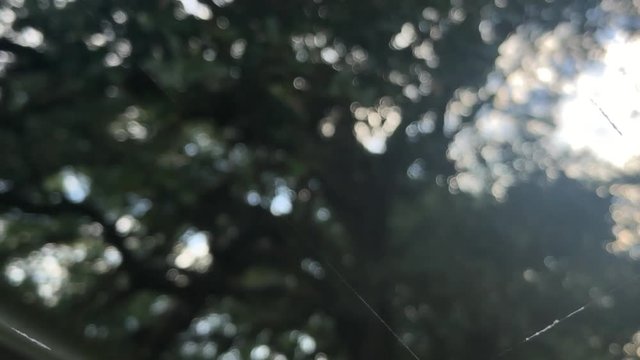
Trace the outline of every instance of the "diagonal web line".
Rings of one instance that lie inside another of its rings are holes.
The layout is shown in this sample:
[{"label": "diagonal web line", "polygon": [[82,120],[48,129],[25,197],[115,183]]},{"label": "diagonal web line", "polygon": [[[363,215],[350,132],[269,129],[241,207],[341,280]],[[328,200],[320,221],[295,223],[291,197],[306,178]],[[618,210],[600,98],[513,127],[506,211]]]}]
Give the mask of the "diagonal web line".
[{"label": "diagonal web line", "polygon": [[330,268],[346,287],[350,290],[379,321],[396,339],[416,360],[421,360],[419,357],[386,321],[382,317],[366,300],[350,283],[342,274],[338,269],[329,262],[325,260],[325,264]]},{"label": "diagonal web line", "polygon": [[11,330],[35,344],[40,347],[50,351],[52,350],[51,348],[38,340],[15,328],[14,327],[10,327]]},{"label": "diagonal web line", "polygon": [[616,125],[611,119],[608,115],[596,101],[592,98],[590,98],[590,100],[595,107],[596,107],[609,123],[618,133],[621,136],[623,136],[623,134]]},{"label": "diagonal web line", "polygon": [[587,309],[587,307],[591,305],[591,303],[588,303],[576,309],[560,319],[555,319],[554,321],[544,328],[524,339],[521,343],[525,343],[541,335],[555,327],[555,326]]},{"label": "diagonal web line", "polygon": [[587,308],[594,303],[590,302],[578,308],[561,318],[553,320],[553,321],[543,328],[530,335],[520,342],[513,346],[502,351],[498,356],[498,359],[502,357],[513,350],[517,347],[530,341],[540,336],[553,329],[554,327],[587,309]]},{"label": "diagonal web line", "polygon": [[0,319],[0,325],[10,329],[17,334],[22,337],[41,348],[45,349],[49,351],[53,351],[52,350],[51,348],[40,341],[34,338],[12,326]]},{"label": "diagonal web line", "polygon": [[[593,306],[597,301],[595,298],[562,317],[554,320],[543,328],[525,338],[521,341],[504,350],[497,355],[496,359],[500,359],[520,346],[550,331],[561,323],[577,315]],[[640,273],[623,282],[612,287],[607,291],[604,292],[605,295],[611,295],[621,289],[639,280],[640,280]]]},{"label": "diagonal web line", "polygon": [[[321,265],[328,267],[350,292],[352,292],[357,298],[366,308],[384,327],[415,360],[422,360],[398,334],[392,327],[373,307],[365,298],[351,283],[335,265],[325,256],[321,253],[317,247],[310,243],[306,242],[299,242],[295,245],[305,248],[317,257]],[[288,228],[297,234],[297,231],[293,225],[289,224]]]}]

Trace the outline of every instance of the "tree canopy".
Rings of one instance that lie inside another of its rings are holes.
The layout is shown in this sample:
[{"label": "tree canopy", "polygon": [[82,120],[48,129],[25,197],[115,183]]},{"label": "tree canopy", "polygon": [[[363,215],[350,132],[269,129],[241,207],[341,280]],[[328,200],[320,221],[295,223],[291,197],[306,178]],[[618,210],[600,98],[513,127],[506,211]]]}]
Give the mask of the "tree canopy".
[{"label": "tree canopy", "polygon": [[[0,308],[0,353],[18,359],[432,359],[615,359],[637,355],[635,261],[611,255],[626,250],[618,206],[634,207],[631,187],[637,173],[618,173],[588,156],[554,153],[545,142],[555,125],[552,114],[562,84],[570,83],[602,47],[597,40],[613,22],[633,33],[639,18],[637,6],[623,1],[540,0],[362,1],[331,0],[297,1],[170,0],[150,1],[8,0],[0,4],[0,262],[3,272]],[[508,116],[510,127],[490,128],[486,122]],[[528,338],[556,321],[553,333]],[[560,321],[584,305],[585,311]],[[576,163],[590,176],[577,175]]]}]

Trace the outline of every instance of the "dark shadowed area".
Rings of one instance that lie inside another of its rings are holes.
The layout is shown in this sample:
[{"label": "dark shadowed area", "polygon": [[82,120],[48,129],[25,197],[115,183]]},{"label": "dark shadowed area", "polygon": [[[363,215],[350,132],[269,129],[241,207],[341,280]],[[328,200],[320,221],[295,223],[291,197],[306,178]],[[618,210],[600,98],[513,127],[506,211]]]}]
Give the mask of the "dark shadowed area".
[{"label": "dark shadowed area", "polygon": [[536,359],[629,360],[640,356],[640,1],[621,0],[277,0],[255,1],[227,0],[0,0],[0,360],[169,360],[173,359],[264,360],[468,360]]}]

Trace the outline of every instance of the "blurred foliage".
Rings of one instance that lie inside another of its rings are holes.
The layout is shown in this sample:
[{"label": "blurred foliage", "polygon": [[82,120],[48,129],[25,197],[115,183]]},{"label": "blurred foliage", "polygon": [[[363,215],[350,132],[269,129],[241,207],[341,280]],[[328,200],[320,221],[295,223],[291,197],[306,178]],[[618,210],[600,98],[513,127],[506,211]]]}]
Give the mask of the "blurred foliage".
[{"label": "blurred foliage", "polygon": [[[614,359],[629,354],[633,345],[622,346],[638,328],[634,302],[638,295],[632,282],[635,264],[609,255],[602,246],[612,237],[608,194],[598,196],[588,185],[559,174],[548,180],[544,168],[533,167],[499,192],[484,191],[474,196],[459,192],[455,176],[467,168],[449,158],[448,149],[462,122],[469,122],[496,94],[479,92],[496,66],[499,45],[512,34],[529,31],[530,40],[565,23],[585,37],[600,25],[587,15],[597,7],[596,1],[341,1],[337,0],[240,2],[231,0],[133,1],[9,0],[0,4],[0,259],[4,273],[0,318],[6,319],[10,302],[12,316],[52,347],[51,358],[121,359],[410,359],[407,351],[340,280],[340,273],[422,359],[489,359],[514,346],[504,359]],[[517,345],[526,337],[589,301],[589,309],[529,343]],[[18,346],[1,345],[28,358],[30,353]],[[521,156],[517,150],[504,148],[505,158]]]}]

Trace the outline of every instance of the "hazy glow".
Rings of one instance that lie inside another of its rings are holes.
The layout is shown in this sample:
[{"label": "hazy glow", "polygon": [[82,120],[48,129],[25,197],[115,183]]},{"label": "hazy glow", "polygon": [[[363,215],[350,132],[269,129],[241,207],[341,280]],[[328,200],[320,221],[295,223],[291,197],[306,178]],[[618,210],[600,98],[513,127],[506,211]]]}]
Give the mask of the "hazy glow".
[{"label": "hazy glow", "polygon": [[77,203],[84,201],[90,192],[90,179],[85,175],[69,167],[61,172],[63,191],[64,194],[67,199],[72,202]]},{"label": "hazy glow", "polygon": [[414,26],[410,23],[405,23],[402,27],[400,32],[393,37],[391,44],[392,48],[398,50],[406,48],[412,44],[417,38],[417,35]]},{"label": "hazy glow", "polygon": [[[551,180],[562,172],[570,177],[596,180],[613,179],[621,169],[630,174],[640,168],[640,158],[634,159],[640,152],[640,144],[633,135],[640,131],[640,101],[640,67],[636,64],[640,54],[640,40],[618,31],[604,29],[594,38],[588,39],[570,23],[561,23],[552,30],[541,34],[523,25],[500,45],[494,71],[490,73],[484,86],[478,89],[458,89],[449,103],[444,118],[444,132],[455,135],[447,154],[454,162],[459,175],[449,179],[450,190],[480,194],[490,188],[496,199],[503,199],[509,187],[532,172],[543,170]],[[416,133],[415,129],[406,128],[408,136]],[[586,59],[582,50],[590,51],[591,57]],[[472,115],[472,108],[480,103],[481,107]],[[462,121],[471,114],[475,122]],[[594,56],[601,47],[603,54],[598,57]],[[616,127],[625,135],[620,135]]]},{"label": "hazy glow", "polygon": [[640,240],[638,235],[640,228],[640,187],[634,184],[616,184],[611,186],[609,190],[613,198],[611,209],[611,217],[614,223],[612,231],[615,236],[615,240],[607,244],[607,251],[617,254],[622,253],[627,253],[633,259],[640,260]]},{"label": "hazy glow", "polygon": [[127,235],[137,227],[140,226],[138,222],[133,216],[129,215],[125,215],[118,218],[118,219],[115,224],[116,230],[122,235]]},{"label": "hazy glow", "polygon": [[174,263],[178,268],[198,271],[203,272],[207,270],[213,261],[213,257],[210,252],[209,237],[207,233],[193,229],[189,229],[181,236],[180,241],[176,246],[174,252]]},{"label": "hazy glow", "polygon": [[[622,168],[631,158],[640,154],[640,143],[634,135],[640,133],[640,62],[640,38],[627,39],[619,33],[612,42],[606,46],[606,53],[603,59],[603,69],[590,71],[579,76],[576,82],[576,91],[574,96],[563,104],[560,109],[556,135],[557,139],[568,144],[574,150],[588,150],[598,157]],[[602,109],[625,136],[620,135],[601,112]]]},{"label": "hazy glow", "polygon": [[625,354],[629,356],[628,358],[630,359],[632,358],[636,358],[640,357],[640,331],[636,331],[631,337],[630,341],[625,344],[621,349]]},{"label": "hazy glow", "polygon": [[383,154],[386,150],[386,141],[395,131],[400,124],[402,119],[400,107],[396,106],[392,99],[387,97],[384,97],[379,100],[379,105],[374,107],[364,107],[354,102],[351,107],[353,117],[357,120],[354,125],[354,133],[357,140],[370,152],[374,154]]},{"label": "hazy glow", "polygon": [[303,333],[297,338],[297,344],[299,348],[303,353],[308,354],[315,352],[316,348],[316,342],[314,338],[307,334]]},{"label": "hazy glow", "polygon": [[293,209],[293,201],[295,196],[295,192],[290,189],[283,180],[279,179],[276,182],[275,196],[271,200],[269,209],[271,213],[275,216],[281,216],[286,215],[291,213]]},{"label": "hazy glow", "polygon": [[262,344],[264,345],[259,345],[255,347],[251,350],[250,355],[251,360],[264,360],[268,359],[271,353],[271,349],[266,345]]},{"label": "hazy glow", "polygon": [[[32,252],[24,258],[19,258],[13,259],[8,263],[4,269],[4,274],[9,283],[14,286],[19,286],[28,281],[34,286],[35,294],[48,306],[52,306],[56,305],[67,291],[73,291],[69,284],[71,275],[70,270],[71,267],[86,260],[88,252],[86,245],[82,243],[77,243],[70,245],[64,245],[48,243],[41,248]],[[116,261],[117,254],[110,253],[111,260]]]},{"label": "hazy glow", "polygon": [[273,215],[278,216],[289,214],[292,210],[292,204],[290,199],[288,195],[284,193],[280,193],[273,198],[270,206],[270,210]]},{"label": "hazy glow", "polygon": [[42,45],[44,41],[44,37],[43,33],[38,30],[31,27],[23,28],[16,38],[16,42],[17,42],[21,45],[34,48]]},{"label": "hazy glow", "polygon": [[[238,326],[234,324],[230,315],[225,313],[208,312],[193,319],[189,328],[183,332],[182,339],[183,339],[179,349],[181,354],[185,356],[193,356],[197,358],[212,359],[240,359],[241,357],[236,349],[229,349],[227,352],[221,353],[217,343],[213,339],[218,340],[220,337],[229,338],[236,336],[238,330]],[[258,359],[272,359],[273,354],[268,346],[256,344],[252,349],[249,359],[253,360]]]},{"label": "hazy glow", "polygon": [[210,8],[206,4],[201,3],[197,0],[179,0],[182,5],[184,12],[197,18],[202,20],[206,20],[211,19],[213,14]]}]

